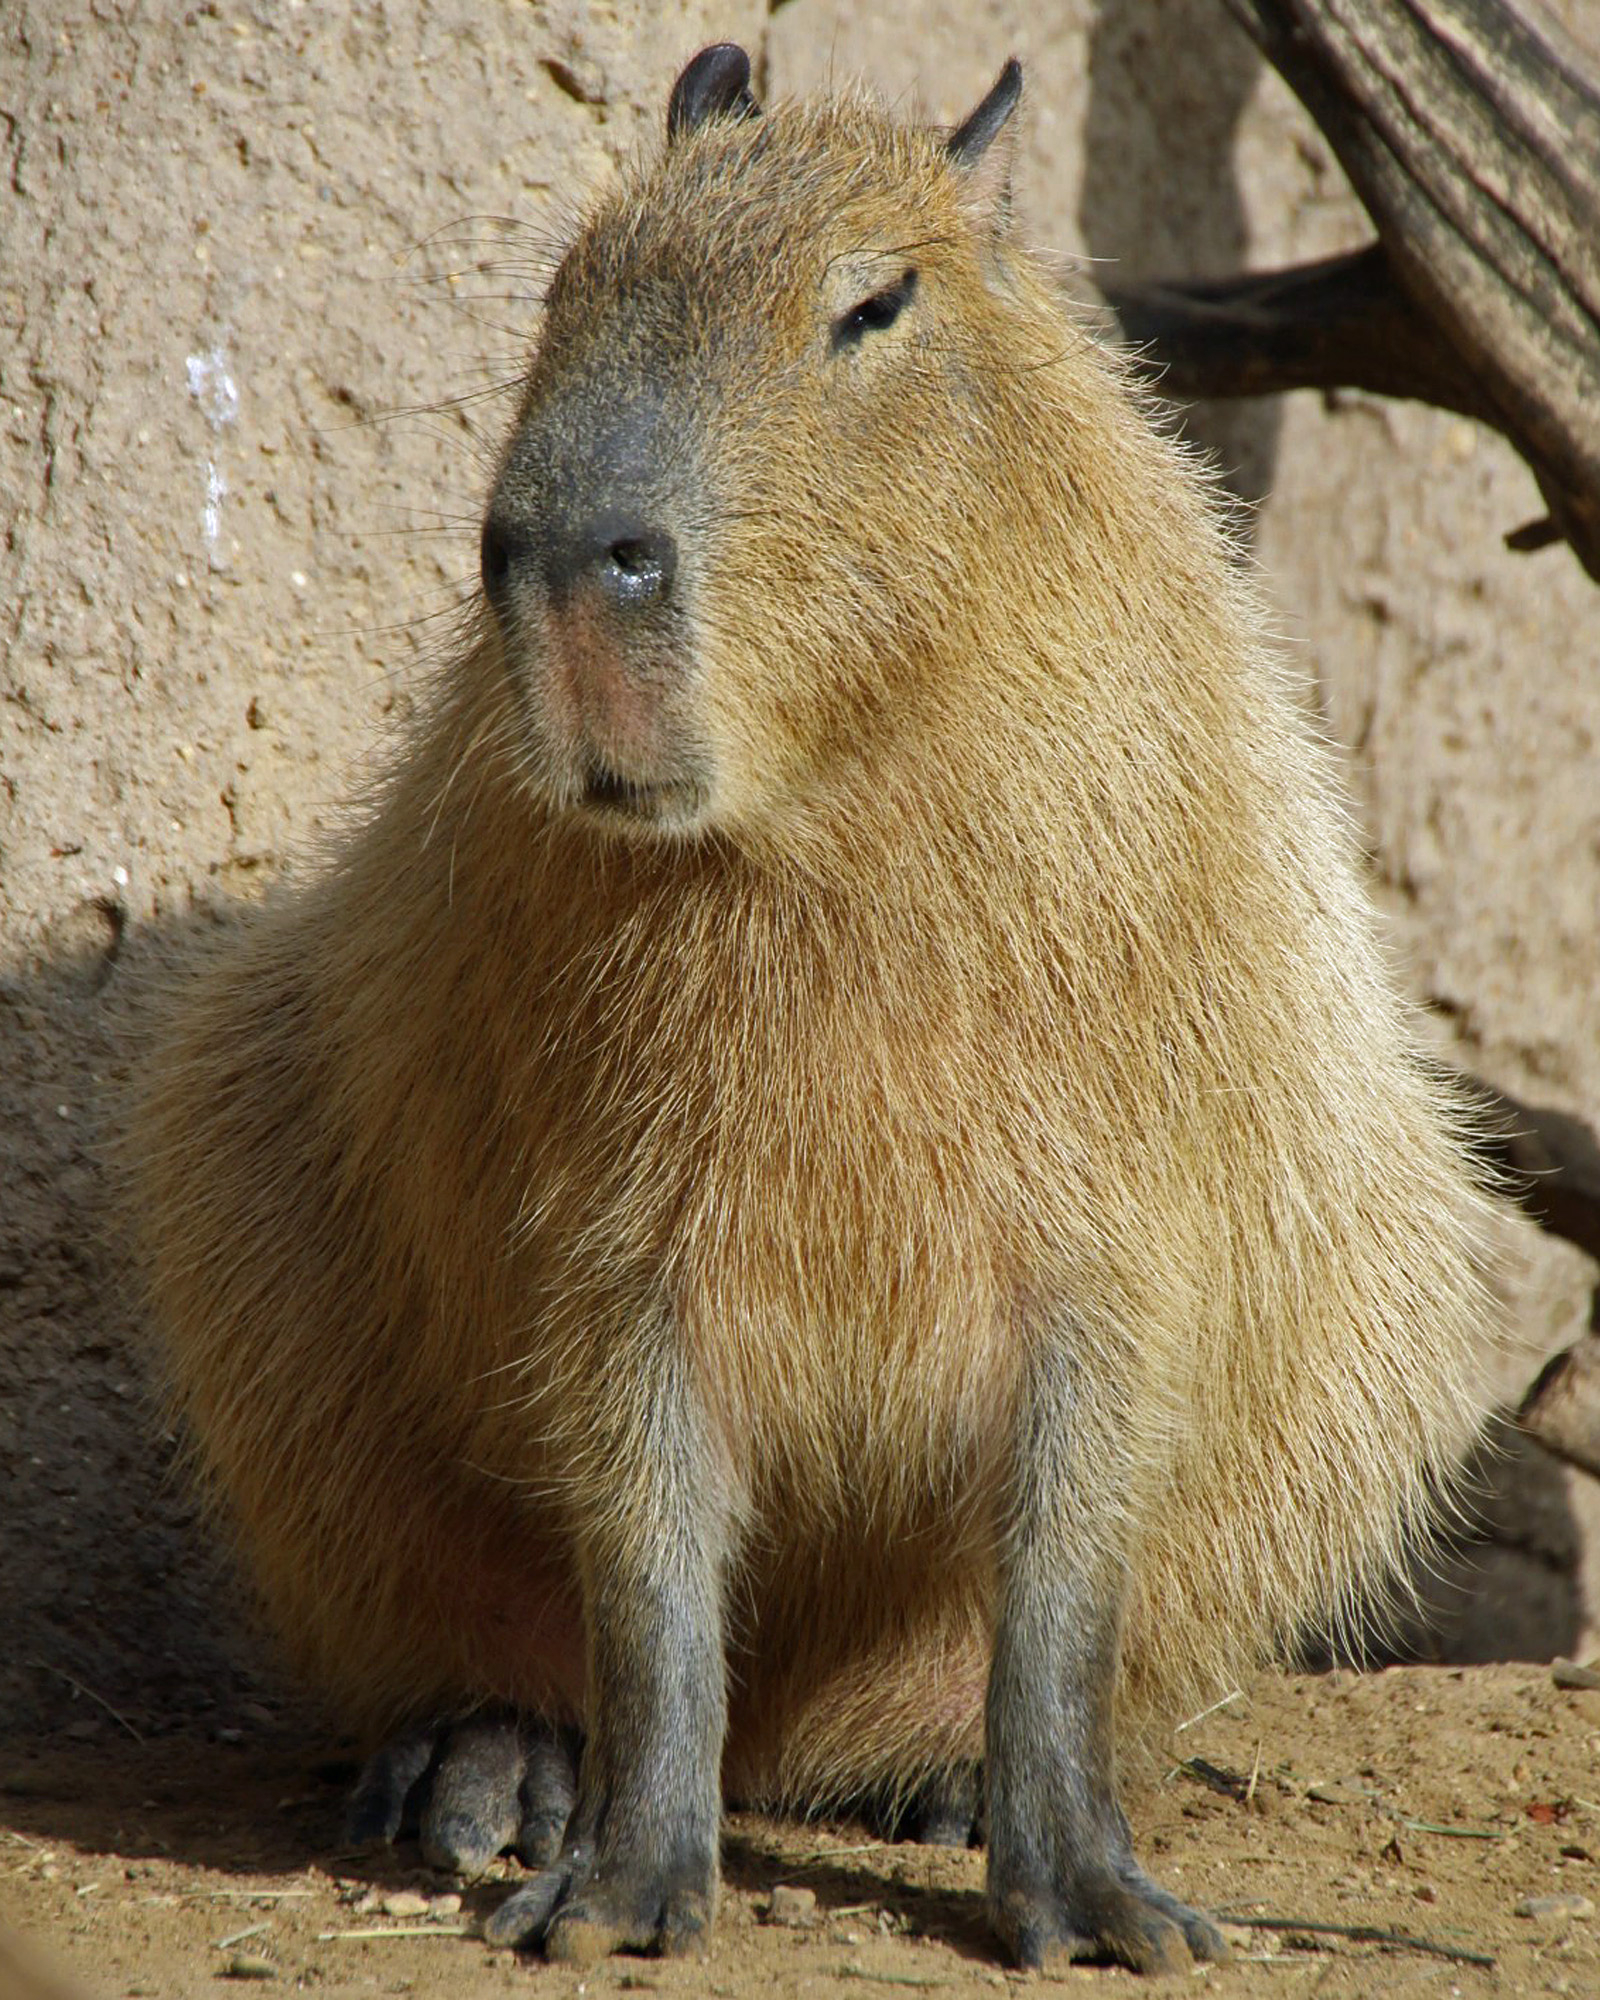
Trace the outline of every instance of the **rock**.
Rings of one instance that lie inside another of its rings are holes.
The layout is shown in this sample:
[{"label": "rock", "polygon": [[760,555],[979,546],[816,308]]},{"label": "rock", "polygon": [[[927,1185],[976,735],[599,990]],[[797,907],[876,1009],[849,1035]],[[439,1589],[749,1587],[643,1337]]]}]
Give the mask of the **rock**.
[{"label": "rock", "polygon": [[222,1971],[222,1977],[229,1979],[246,1980],[273,1980],[279,1977],[279,1968],[271,1961],[258,1955],[243,1953],[235,1953],[229,1958]]},{"label": "rock", "polygon": [[430,1914],[431,1907],[430,1898],[417,1890],[402,1890],[387,1893],[383,1897],[381,1906],[384,1914],[396,1918],[421,1918]]},{"label": "rock", "polygon": [[1522,1898],[1515,1906],[1515,1914],[1520,1917],[1537,1919],[1558,1917],[1587,1918],[1593,1916],[1596,1905],[1588,1898],[1576,1892]]},{"label": "rock", "polygon": [[1273,1933],[1256,1931],[1246,1922],[1231,1922],[1223,1921],[1219,1925],[1222,1934],[1236,1954],[1276,1954],[1277,1940]]},{"label": "rock", "polygon": [[795,1928],[809,1928],[817,1922],[818,1914],[816,1893],[807,1888],[781,1884],[773,1889],[765,1915],[769,1923]]}]

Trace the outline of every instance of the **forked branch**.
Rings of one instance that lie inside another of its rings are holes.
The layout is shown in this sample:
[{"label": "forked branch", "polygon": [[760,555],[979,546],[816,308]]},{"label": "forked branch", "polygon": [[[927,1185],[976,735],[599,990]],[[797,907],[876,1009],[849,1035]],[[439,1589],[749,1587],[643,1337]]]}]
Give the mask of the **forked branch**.
[{"label": "forked branch", "polygon": [[1511,539],[1521,548],[1564,537],[1592,577],[1600,578],[1600,74],[1529,0],[1226,0],[1226,4],[1294,88],[1330,142],[1377,227],[1378,242],[1356,254],[1268,275],[1111,289],[1107,299],[1167,393],[1183,398],[1268,394],[1299,387],[1352,388],[1428,401],[1481,420],[1504,433],[1531,466],[1550,512],[1549,532],[1523,530]]}]

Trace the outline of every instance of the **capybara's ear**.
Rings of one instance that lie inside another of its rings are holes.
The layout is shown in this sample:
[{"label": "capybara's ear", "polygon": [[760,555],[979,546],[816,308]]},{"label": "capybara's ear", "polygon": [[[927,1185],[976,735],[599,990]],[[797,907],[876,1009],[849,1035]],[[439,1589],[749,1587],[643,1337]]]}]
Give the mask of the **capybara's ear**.
[{"label": "capybara's ear", "polygon": [[1009,224],[1011,205],[1011,164],[1014,147],[1014,131],[998,147],[993,144],[1007,125],[1021,96],[1023,75],[1020,63],[1014,56],[1006,61],[991,89],[967,117],[946,138],[945,149],[950,162],[970,180],[974,206],[981,210],[997,233]]},{"label": "capybara's ear", "polygon": [[695,54],[680,74],[670,95],[667,117],[667,132],[669,143],[715,117],[742,119],[760,115],[760,108],[750,90],[750,64],[748,54],[737,44],[719,42]]},{"label": "capybara's ear", "polygon": [[[971,168],[986,152],[1015,109],[1022,90],[1022,69],[1018,60],[1013,57],[1007,59],[990,90],[964,121],[953,130],[946,141],[946,151],[955,164]],[[690,74],[686,71],[678,89]],[[719,53],[711,49],[707,55]]]}]

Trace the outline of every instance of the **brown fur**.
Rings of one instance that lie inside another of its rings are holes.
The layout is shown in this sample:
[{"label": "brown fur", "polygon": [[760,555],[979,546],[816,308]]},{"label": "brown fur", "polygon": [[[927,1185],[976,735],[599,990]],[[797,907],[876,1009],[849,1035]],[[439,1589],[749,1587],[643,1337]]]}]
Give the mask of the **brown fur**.
[{"label": "brown fur", "polygon": [[[584,1546],[656,1532],[609,1474],[641,1434],[639,1342],[668,1318],[713,1428],[705,1471],[731,1498],[729,1788],[804,1803],[916,1778],[979,1748],[1015,1387],[1037,1315],[1060,1319],[1118,1434],[1117,1526],[1131,1576],[1120,1703],[1129,1722],[1201,1700],[1312,1622],[1347,1615],[1420,1527],[1473,1427],[1472,1356],[1488,1315],[1474,1262],[1485,1219],[1440,1085],[1381,959],[1331,772],[1202,483],[1005,227],[997,171],[954,172],[937,139],[854,97],[696,129],[633,171],[587,223],[555,284],[519,422],[582,426],[630,369],[665,384],[688,634],[642,665],[573,615],[511,638],[485,611],[375,809],[312,886],[271,906],[184,991],[143,1074],[134,1132],[144,1255],[177,1401],[277,1629],[304,1670],[373,1730],[491,1697],[581,1720],[585,1714]],[[690,774],[692,802],[670,825],[583,806],[583,758],[596,752],[633,779]],[[829,323],[914,263],[917,310],[844,355],[828,350]]]}]

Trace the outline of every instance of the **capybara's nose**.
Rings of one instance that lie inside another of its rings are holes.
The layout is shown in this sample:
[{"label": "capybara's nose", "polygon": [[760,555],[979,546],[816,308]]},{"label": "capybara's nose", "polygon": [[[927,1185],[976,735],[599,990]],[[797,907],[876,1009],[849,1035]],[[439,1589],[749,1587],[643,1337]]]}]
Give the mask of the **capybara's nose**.
[{"label": "capybara's nose", "polygon": [[557,604],[590,587],[618,613],[637,614],[659,607],[671,598],[677,571],[677,545],[673,535],[636,512],[608,508],[576,526],[541,534],[525,512],[497,496],[484,523],[480,553],[483,588],[494,609],[504,612],[523,588],[541,586]]},{"label": "capybara's nose", "polygon": [[505,612],[516,581],[532,567],[536,541],[525,524],[518,522],[508,509],[492,506],[483,526],[480,547],[480,567],[484,591],[495,611]]},{"label": "capybara's nose", "polygon": [[677,567],[677,548],[673,535],[638,515],[620,510],[606,510],[565,539],[565,546],[555,551],[546,577],[553,596],[559,597],[591,583],[615,610],[625,613],[645,612],[664,603],[671,596]]}]

